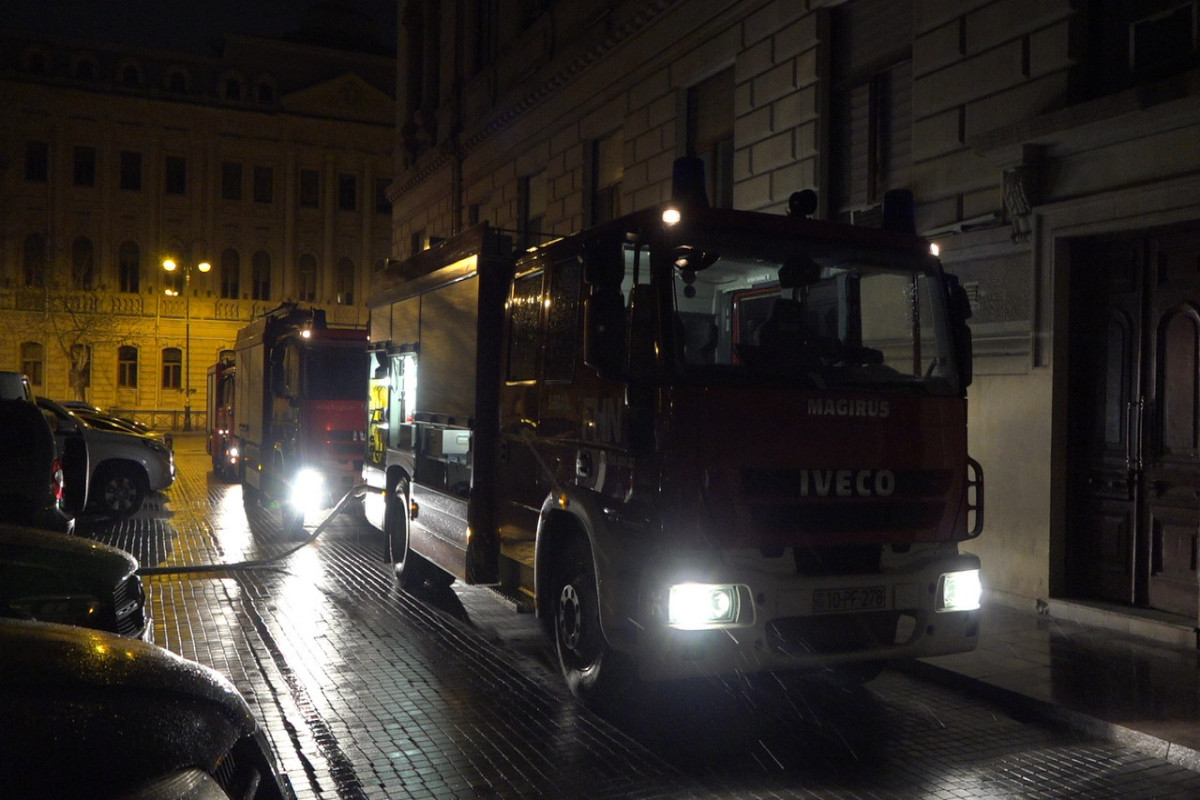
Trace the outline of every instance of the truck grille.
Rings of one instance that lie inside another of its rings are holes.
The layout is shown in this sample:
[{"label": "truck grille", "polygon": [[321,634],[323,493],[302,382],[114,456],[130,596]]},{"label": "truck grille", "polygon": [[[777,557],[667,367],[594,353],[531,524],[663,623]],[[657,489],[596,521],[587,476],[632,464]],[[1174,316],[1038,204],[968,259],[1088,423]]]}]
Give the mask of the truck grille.
[{"label": "truck grille", "polygon": [[774,652],[791,655],[848,653],[896,645],[901,611],[878,611],[805,617],[778,618],[767,625],[768,645]]}]

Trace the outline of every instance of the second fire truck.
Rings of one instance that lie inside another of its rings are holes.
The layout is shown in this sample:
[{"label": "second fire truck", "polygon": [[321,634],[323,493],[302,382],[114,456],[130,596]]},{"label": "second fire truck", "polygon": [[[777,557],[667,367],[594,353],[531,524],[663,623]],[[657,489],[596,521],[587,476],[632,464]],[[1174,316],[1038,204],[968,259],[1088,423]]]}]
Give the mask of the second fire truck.
[{"label": "second fire truck", "polygon": [[306,510],[330,507],[358,482],[362,469],[366,389],[361,377],[366,368],[366,330],[328,327],[324,310],[285,304],[251,322],[237,333],[233,434],[239,453],[239,474],[245,502],[277,510],[284,533],[295,536],[302,531]]},{"label": "second fire truck", "polygon": [[867,679],[886,661],[971,650],[979,635],[980,559],[958,548],[982,530],[982,473],[967,453],[967,400],[971,361],[967,295],[912,232],[855,227],[807,218],[712,208],[683,180],[673,201],[521,253],[505,236],[483,225],[378,273],[370,302],[369,412],[365,512],[384,535],[402,586],[463,580],[492,586],[535,610],[555,644],[562,673],[574,694],[586,702],[612,700],[629,681],[802,669]]}]

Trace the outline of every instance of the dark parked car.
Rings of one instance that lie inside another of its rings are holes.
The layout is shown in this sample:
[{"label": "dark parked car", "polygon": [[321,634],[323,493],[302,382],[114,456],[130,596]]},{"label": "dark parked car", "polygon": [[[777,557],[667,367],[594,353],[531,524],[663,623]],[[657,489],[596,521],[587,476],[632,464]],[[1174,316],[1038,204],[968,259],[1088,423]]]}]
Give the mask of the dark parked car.
[{"label": "dark parked car", "polygon": [[35,403],[22,399],[0,399],[0,521],[20,524],[66,533],[73,532],[75,519],[86,503],[89,471],[87,447],[81,433],[64,432],[61,456],[50,424]]},{"label": "dark parked car", "polygon": [[125,551],[90,540],[0,523],[0,617],[69,624],[97,629],[149,641],[153,637],[143,584],[137,573],[138,561]]},{"label": "dark parked car", "polygon": [[0,798],[137,798],[141,800],[237,798],[252,800],[294,800],[294,793],[264,733],[237,689],[218,672],[155,646],[91,630],[46,623],[0,620]]}]

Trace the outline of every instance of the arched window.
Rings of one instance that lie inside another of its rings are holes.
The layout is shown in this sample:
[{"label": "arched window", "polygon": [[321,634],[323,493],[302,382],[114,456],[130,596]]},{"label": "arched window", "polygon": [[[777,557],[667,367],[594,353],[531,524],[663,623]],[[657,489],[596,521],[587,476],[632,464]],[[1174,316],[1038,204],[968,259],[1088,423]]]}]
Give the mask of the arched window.
[{"label": "arched window", "polygon": [[317,298],[318,271],[316,258],[310,254],[305,254],[300,257],[298,265],[296,295],[298,300],[302,302],[315,302]]},{"label": "arched window", "polygon": [[227,78],[224,84],[224,96],[226,100],[233,101],[240,101],[242,98],[242,83],[235,78]]},{"label": "arched window", "polygon": [[168,75],[167,87],[170,92],[183,93],[187,91],[187,75],[181,70],[175,69]]},{"label": "arched window", "polygon": [[354,305],[355,299],[355,268],[353,262],[346,257],[338,261],[336,272],[336,293],[335,303],[342,305]]},{"label": "arched window", "polygon": [[95,277],[94,247],[91,240],[84,236],[78,236],[72,244],[72,288],[82,290],[89,290],[94,289]]},{"label": "arched window", "polygon": [[127,64],[121,68],[120,77],[120,84],[127,87],[138,87],[141,83],[141,73],[137,66],[133,64]]},{"label": "arched window", "polygon": [[96,63],[89,57],[84,56],[79,58],[76,62],[74,68],[74,77],[79,80],[94,80],[96,73]]},{"label": "arched window", "polygon": [[20,347],[22,372],[28,377],[33,386],[43,386],[44,382],[45,350],[42,344],[35,342],[23,342]]},{"label": "arched window", "polygon": [[269,300],[271,292],[271,260],[269,254],[265,251],[260,250],[255,253],[252,259],[252,279],[251,296],[253,300]]},{"label": "arched window", "polygon": [[138,293],[140,289],[140,275],[141,271],[140,254],[140,247],[135,241],[124,241],[118,249],[118,290],[123,293]]},{"label": "arched window", "polygon": [[238,299],[240,295],[240,254],[231,247],[222,252],[220,269],[221,297],[225,299]]},{"label": "arched window", "polygon": [[182,385],[182,350],[178,348],[163,348],[162,355],[162,389],[180,389]]},{"label": "arched window", "polygon": [[119,346],[117,355],[118,361],[118,386],[126,388],[136,388],[138,377],[138,347],[128,346]]},{"label": "arched window", "polygon": [[22,257],[26,287],[43,288],[46,284],[46,245],[45,238],[39,234],[33,233],[25,237]]},{"label": "arched window", "polygon": [[265,80],[260,80],[257,85],[256,89],[257,101],[260,105],[270,106],[275,104],[275,90],[273,84]]}]

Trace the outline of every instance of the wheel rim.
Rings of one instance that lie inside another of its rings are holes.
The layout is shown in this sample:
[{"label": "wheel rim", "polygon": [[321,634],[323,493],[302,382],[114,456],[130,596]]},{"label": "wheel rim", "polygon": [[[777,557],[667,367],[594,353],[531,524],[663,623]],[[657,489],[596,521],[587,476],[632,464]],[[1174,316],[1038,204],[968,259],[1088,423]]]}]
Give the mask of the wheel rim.
[{"label": "wheel rim", "polygon": [[108,481],[105,486],[105,504],[111,510],[119,513],[128,511],[133,507],[137,494],[137,490],[132,480],[126,476],[116,476]]},{"label": "wheel rim", "polygon": [[558,616],[559,640],[564,648],[577,658],[582,658],[581,646],[584,638],[582,601],[574,583],[568,583],[563,586],[559,599]]}]

